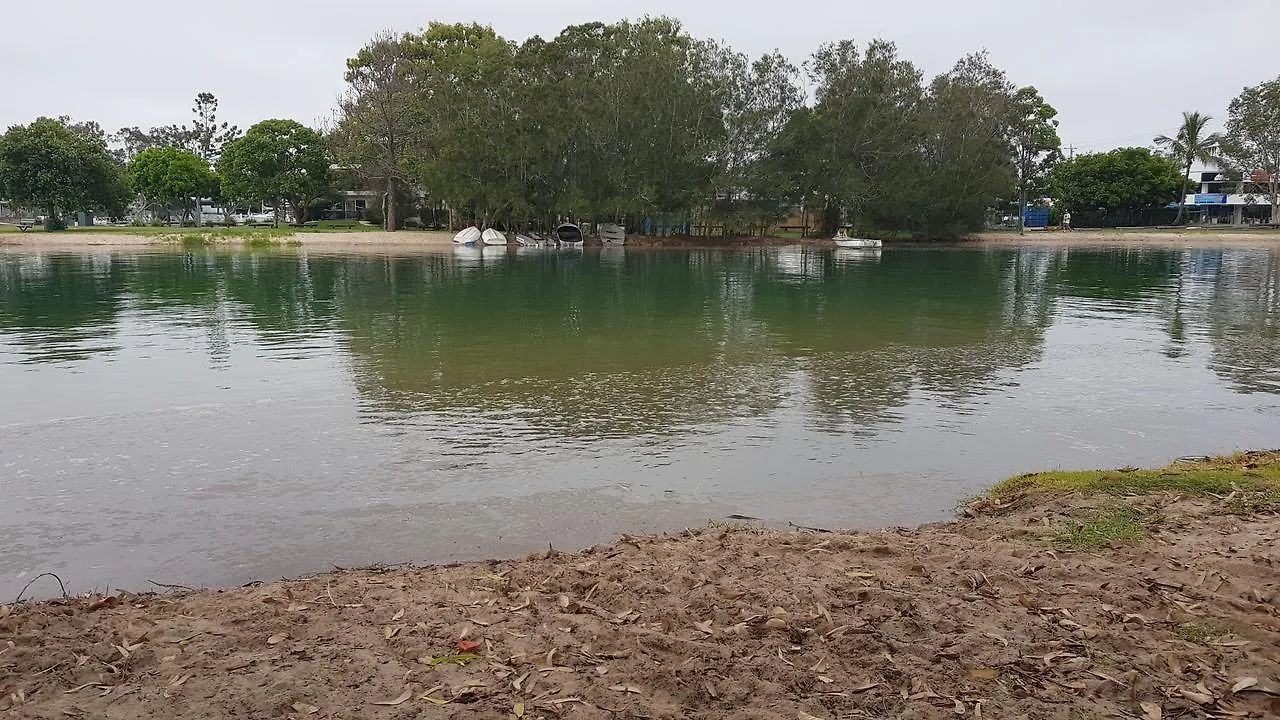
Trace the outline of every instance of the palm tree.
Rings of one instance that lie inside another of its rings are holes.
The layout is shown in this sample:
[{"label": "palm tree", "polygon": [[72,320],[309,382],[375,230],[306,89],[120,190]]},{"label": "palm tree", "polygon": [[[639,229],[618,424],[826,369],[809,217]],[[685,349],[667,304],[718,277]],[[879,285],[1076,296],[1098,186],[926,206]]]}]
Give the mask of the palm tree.
[{"label": "palm tree", "polygon": [[1179,206],[1175,224],[1181,224],[1185,216],[1185,203],[1186,179],[1194,162],[1211,163],[1217,160],[1221,137],[1218,133],[1205,134],[1208,123],[1212,120],[1211,116],[1195,112],[1184,112],[1182,124],[1174,137],[1162,135],[1154,139],[1154,143],[1163,149],[1169,157],[1183,167],[1184,182],[1177,200]]}]

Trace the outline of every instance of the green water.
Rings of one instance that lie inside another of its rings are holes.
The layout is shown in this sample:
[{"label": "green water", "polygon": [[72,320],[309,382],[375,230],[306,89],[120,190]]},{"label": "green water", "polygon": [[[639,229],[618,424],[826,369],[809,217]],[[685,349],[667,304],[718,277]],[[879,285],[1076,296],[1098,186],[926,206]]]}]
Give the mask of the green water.
[{"label": "green water", "polygon": [[1003,476],[1026,469],[1161,462],[1178,455],[1280,445],[1280,252],[1264,249],[892,249],[878,253],[787,248],[749,251],[445,252],[395,256],[271,252],[0,254],[0,544],[0,594],[52,569],[78,587],[137,586],[160,573],[170,583],[222,585],[372,561],[441,561],[591,544],[623,531],[668,531],[734,513],[763,518],[767,524],[859,527],[941,520],[955,503]]}]

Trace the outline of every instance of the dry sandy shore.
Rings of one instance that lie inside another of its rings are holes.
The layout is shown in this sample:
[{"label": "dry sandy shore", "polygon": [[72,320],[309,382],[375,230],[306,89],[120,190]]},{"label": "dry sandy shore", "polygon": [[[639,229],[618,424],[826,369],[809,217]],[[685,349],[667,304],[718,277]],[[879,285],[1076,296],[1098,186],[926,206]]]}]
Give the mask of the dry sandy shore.
[{"label": "dry sandy shore", "polygon": [[[1273,247],[1280,244],[1280,231],[1187,230],[1127,231],[1081,230],[1068,233],[1059,232],[1018,234],[1009,232],[985,233],[974,237],[965,245],[1014,246],[1096,245],[1205,247],[1228,246]],[[36,232],[0,232],[0,252],[60,251],[178,247],[179,232],[170,235],[117,233],[88,230],[51,234]],[[323,251],[348,252],[410,252],[416,250],[437,251],[451,245],[452,233],[436,231],[403,231],[395,233],[373,232],[307,232],[274,239],[279,242]],[[803,240],[778,238],[650,238],[630,235],[628,242],[631,247],[735,247],[807,244],[823,246],[832,245],[831,241],[816,239]],[[224,237],[215,240],[218,245],[234,247],[244,244],[244,238]]]},{"label": "dry sandy shore", "polygon": [[[7,249],[22,252],[34,250],[63,251],[113,249],[132,249],[180,247],[180,236],[194,231],[187,230],[169,235],[157,234],[136,234],[90,231],[72,231],[64,233],[0,233],[0,251]],[[437,248],[451,246],[452,234],[444,232],[413,231],[395,233],[373,232],[309,232],[271,239],[282,244],[295,244],[310,248],[363,251],[408,250],[415,248]],[[219,246],[236,247],[244,244],[245,237],[215,237],[213,242]]]},{"label": "dry sandy shore", "polygon": [[[622,538],[614,545],[519,560],[416,569],[338,570],[316,578],[228,590],[149,595],[119,594],[0,606],[0,717],[31,718],[686,718],[805,720],[847,718],[1260,718],[1280,714],[1280,523],[1272,505],[1242,513],[1231,497],[1190,499],[1164,494],[1116,498],[1014,496],[970,508],[962,522],[894,532],[787,534],[711,526],[668,537]],[[1089,551],[1065,549],[1051,538],[1103,507],[1158,518],[1148,538]]]}]

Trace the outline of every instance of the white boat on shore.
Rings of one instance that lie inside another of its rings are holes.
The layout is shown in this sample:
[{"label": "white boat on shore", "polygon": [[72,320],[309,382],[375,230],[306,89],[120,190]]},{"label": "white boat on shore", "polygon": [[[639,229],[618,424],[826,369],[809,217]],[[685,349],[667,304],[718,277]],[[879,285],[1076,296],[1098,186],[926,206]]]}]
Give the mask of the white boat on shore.
[{"label": "white boat on shore", "polygon": [[581,248],[584,243],[584,237],[581,229],[578,225],[571,223],[564,223],[556,227],[555,234],[559,243],[560,247],[577,248]]},{"label": "white boat on shore", "polygon": [[625,244],[626,238],[626,233],[625,228],[616,224],[608,223],[599,226],[599,235],[603,244],[610,245],[621,245]]},{"label": "white boat on shore", "polygon": [[482,233],[478,228],[471,226],[463,230],[456,234],[452,241],[454,245],[473,246],[482,239]]},{"label": "white boat on shore", "polygon": [[487,228],[481,235],[484,245],[489,246],[506,245],[508,242],[507,237],[503,233],[492,228]]}]

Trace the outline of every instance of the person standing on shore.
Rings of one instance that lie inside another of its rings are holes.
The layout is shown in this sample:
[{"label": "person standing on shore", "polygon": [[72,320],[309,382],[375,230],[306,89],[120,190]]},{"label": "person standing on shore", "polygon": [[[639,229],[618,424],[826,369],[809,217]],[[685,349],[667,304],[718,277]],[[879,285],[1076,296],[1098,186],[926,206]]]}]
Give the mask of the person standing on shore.
[{"label": "person standing on shore", "polygon": [[1062,231],[1071,231],[1071,212],[1065,212],[1062,219]]}]

